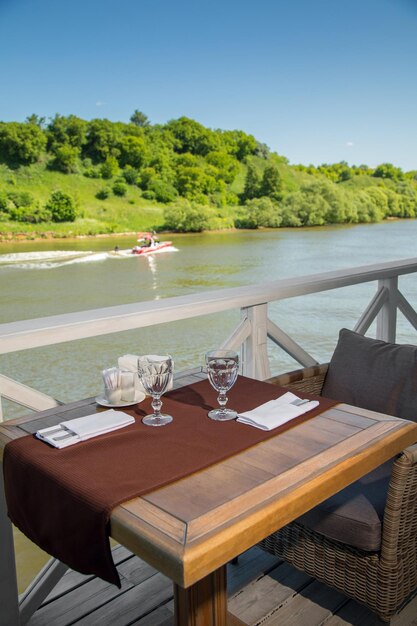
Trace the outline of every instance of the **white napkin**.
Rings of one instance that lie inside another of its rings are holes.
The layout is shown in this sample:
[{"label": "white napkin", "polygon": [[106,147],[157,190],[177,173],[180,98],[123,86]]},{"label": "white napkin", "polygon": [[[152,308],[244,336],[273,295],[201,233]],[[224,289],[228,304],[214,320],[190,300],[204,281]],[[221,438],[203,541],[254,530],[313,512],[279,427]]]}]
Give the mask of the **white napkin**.
[{"label": "white napkin", "polygon": [[118,367],[123,370],[133,372],[137,375],[134,376],[135,396],[136,398],[139,392],[146,393],[140,381],[138,374],[138,356],[129,354],[127,354],[118,358]]},{"label": "white napkin", "polygon": [[[144,388],[142,384],[138,375],[138,362],[139,356],[135,355],[128,354],[122,356],[118,358],[118,364],[119,368],[124,370],[133,371],[136,373],[135,380],[135,390],[142,392],[146,394],[147,393]],[[156,360],[165,360],[168,356],[152,355],[147,355],[152,357]],[[167,392],[173,388],[173,377],[171,377],[171,380],[167,387]]]},{"label": "white napkin", "polygon": [[110,410],[99,413],[96,413],[75,419],[62,422],[56,426],[45,428],[36,432],[36,437],[48,443],[57,448],[63,448],[88,439],[126,426],[136,422],[133,417],[121,411]]},{"label": "white napkin", "polygon": [[[237,421],[267,431],[271,430],[311,410],[319,405],[319,401],[304,401],[291,392],[288,392],[276,399],[268,402],[250,411],[242,413],[238,416]],[[298,405],[296,403],[303,403]]]}]

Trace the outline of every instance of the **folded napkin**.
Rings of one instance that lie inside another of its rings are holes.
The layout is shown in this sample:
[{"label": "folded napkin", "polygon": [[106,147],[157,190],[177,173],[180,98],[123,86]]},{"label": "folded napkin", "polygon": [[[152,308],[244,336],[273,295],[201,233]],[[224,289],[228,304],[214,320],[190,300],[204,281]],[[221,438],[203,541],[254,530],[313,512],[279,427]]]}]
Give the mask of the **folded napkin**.
[{"label": "folded napkin", "polygon": [[291,392],[288,392],[278,398],[265,403],[254,409],[240,414],[236,421],[267,431],[271,430],[311,410],[319,405],[319,401],[310,401],[301,399]]},{"label": "folded napkin", "polygon": [[136,421],[133,417],[121,411],[109,410],[100,413],[96,413],[75,419],[62,422],[55,426],[42,429],[36,432],[36,437],[44,441],[57,448],[63,448],[102,434],[104,434],[131,424]]}]

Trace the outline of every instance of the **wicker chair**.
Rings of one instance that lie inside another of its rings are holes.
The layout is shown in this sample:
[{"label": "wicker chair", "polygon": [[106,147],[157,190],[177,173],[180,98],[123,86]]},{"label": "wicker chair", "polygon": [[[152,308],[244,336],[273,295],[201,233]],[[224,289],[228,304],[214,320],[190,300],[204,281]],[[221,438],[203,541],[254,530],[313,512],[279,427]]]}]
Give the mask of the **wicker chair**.
[{"label": "wicker chair", "polygon": [[[393,463],[383,518],[381,547],[379,552],[366,552],[326,537],[296,521],[268,537],[259,544],[261,548],[284,559],[299,569],[369,607],[384,621],[389,621],[417,586],[417,443],[403,451]],[[269,382],[298,391],[320,395],[328,366],[324,364],[299,370],[269,379]]]}]

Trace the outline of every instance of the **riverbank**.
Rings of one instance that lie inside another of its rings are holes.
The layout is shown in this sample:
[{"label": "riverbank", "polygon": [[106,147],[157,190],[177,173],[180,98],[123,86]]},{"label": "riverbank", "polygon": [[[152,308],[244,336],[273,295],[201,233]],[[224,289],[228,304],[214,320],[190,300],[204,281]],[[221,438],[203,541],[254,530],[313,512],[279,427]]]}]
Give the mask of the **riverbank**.
[{"label": "riverbank", "polygon": [[65,239],[66,241],[88,239],[108,238],[118,236],[122,237],[126,236],[136,236],[137,231],[129,231],[117,233],[103,233],[75,235],[72,234],[68,235],[59,235],[53,231],[49,231],[36,236],[32,233],[4,233],[0,232],[0,243],[15,243],[20,241],[24,242],[31,241],[35,242],[40,241],[56,240]]}]

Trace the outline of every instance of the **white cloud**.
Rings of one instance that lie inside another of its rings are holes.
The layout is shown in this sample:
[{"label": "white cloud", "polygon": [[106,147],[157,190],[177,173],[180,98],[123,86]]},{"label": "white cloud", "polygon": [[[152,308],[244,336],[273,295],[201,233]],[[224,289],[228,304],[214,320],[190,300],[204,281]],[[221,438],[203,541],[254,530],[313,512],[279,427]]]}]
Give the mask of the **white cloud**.
[{"label": "white cloud", "polygon": [[96,104],[97,107],[100,107],[105,105],[106,103],[101,101],[97,101]]},{"label": "white cloud", "polygon": [[346,144],[347,147],[353,147],[355,145],[354,142],[350,141],[347,141]]}]

